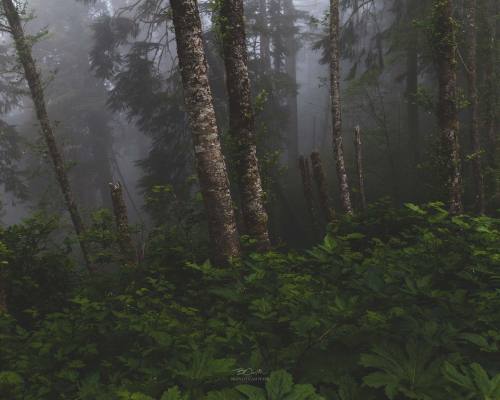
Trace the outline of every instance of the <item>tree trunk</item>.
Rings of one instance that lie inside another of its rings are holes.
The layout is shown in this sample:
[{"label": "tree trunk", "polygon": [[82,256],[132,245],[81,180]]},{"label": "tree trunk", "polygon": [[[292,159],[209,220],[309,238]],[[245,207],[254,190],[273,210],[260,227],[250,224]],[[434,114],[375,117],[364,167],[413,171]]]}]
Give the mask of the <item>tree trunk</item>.
[{"label": "tree trunk", "polygon": [[53,164],[57,180],[63,194],[67,208],[70,214],[73,225],[78,237],[79,242],[86,265],[90,270],[90,265],[87,247],[82,237],[85,230],[83,222],[75,201],[66,172],[63,157],[57,145],[54,134],[47,111],[41,79],[34,60],[32,56],[30,45],[26,39],[18,12],[12,0],[2,0],[3,9],[8,22],[10,32],[14,40],[19,60],[22,65],[35,107],[38,120],[40,124],[47,148]]},{"label": "tree trunk", "polygon": [[123,195],[122,187],[120,183],[109,183],[112,204],[118,236],[118,243],[123,256],[126,260],[132,264],[137,263],[137,256],[132,238],[130,232],[127,210]]},{"label": "tree trunk", "polygon": [[6,294],[4,282],[5,282],[5,274],[3,274],[0,270],[0,314],[9,312],[8,311],[6,295]]},{"label": "tree trunk", "polygon": [[271,66],[270,43],[268,26],[267,7],[267,0],[259,0],[258,21],[260,28],[260,56],[262,64],[262,68],[265,73],[269,71]]},{"label": "tree trunk", "polygon": [[360,127],[356,125],[354,132],[354,142],[355,154],[357,170],[358,183],[359,195],[361,208],[364,212],[367,206],[364,182],[363,160],[362,151],[362,144]]},{"label": "tree trunk", "polygon": [[293,4],[293,0],[284,0],[284,16],[286,23],[286,41],[285,45],[286,56],[285,60],[286,72],[292,85],[292,89],[287,96],[287,124],[286,133],[287,141],[288,163],[290,171],[296,171],[296,163],[299,156],[298,120],[297,83],[297,63],[296,59],[297,51],[297,43],[295,35],[295,27],[294,25],[296,12]]},{"label": "tree trunk", "polygon": [[447,181],[449,202],[449,209],[451,214],[458,214],[463,211],[462,200],[462,180],[460,168],[461,164],[459,148],[458,130],[459,126],[456,99],[457,92],[456,57],[457,48],[455,23],[453,19],[453,0],[437,0],[435,7],[435,36],[434,40],[435,44],[438,72],[439,89],[438,110],[438,116]]},{"label": "tree trunk", "polygon": [[498,192],[498,184],[495,172],[497,168],[497,162],[498,146],[499,142],[496,129],[497,119],[496,105],[498,100],[498,91],[494,89],[498,88],[498,83],[491,84],[496,81],[495,76],[495,65],[497,64],[496,49],[497,24],[498,4],[497,0],[491,0],[488,8],[487,25],[488,34],[487,61],[485,66],[484,85],[487,89],[486,100],[486,130],[488,147],[487,156],[489,170],[493,171],[488,174],[488,191],[489,197],[494,198]]},{"label": "tree trunk", "polygon": [[299,161],[299,170],[300,168],[304,196],[306,204],[307,211],[310,221],[314,235],[316,235],[317,230],[313,198],[312,184],[310,166],[307,158],[300,156]]},{"label": "tree trunk", "polygon": [[185,106],[188,114],[193,140],[198,177],[208,219],[209,233],[214,249],[214,258],[216,262],[226,263],[230,258],[239,256],[240,252],[239,241],[225,161],[223,156],[217,127],[212,95],[208,79],[206,59],[203,46],[201,24],[198,8],[196,0],[171,0],[171,3],[179,63],[183,82]]},{"label": "tree trunk", "polygon": [[282,0],[269,0],[270,2],[269,10],[270,22],[270,36],[272,44],[273,50],[272,54],[273,60],[273,66],[274,72],[281,72],[282,63],[282,55],[284,48],[284,46],[281,35],[282,29],[282,21],[283,17],[282,12]]},{"label": "tree trunk", "polygon": [[482,153],[478,121],[478,96],[476,68],[477,46],[477,28],[476,23],[477,0],[468,0],[466,11],[467,37],[467,41],[466,45],[467,51],[467,76],[469,93],[470,109],[470,131],[473,155],[472,157],[473,177],[475,188],[475,203],[476,209],[480,214],[484,214],[485,210],[484,183],[482,169]]},{"label": "tree trunk", "polygon": [[[409,154],[413,154],[413,163],[416,168],[420,162],[420,122],[418,105],[416,101],[416,97],[418,89],[418,29],[411,27],[408,29],[411,29],[406,51],[407,53],[406,89],[409,142]],[[409,24],[410,22],[411,14],[408,19]]]},{"label": "tree trunk", "polygon": [[339,21],[340,17],[339,4],[339,0],[330,0],[330,82],[331,88],[330,92],[331,102],[332,124],[332,131],[333,145],[341,204],[344,213],[351,214],[353,213],[349,189],[348,179],[345,165],[344,156],[342,132],[341,107],[340,90],[340,36]]},{"label": "tree trunk", "polygon": [[314,178],[318,191],[320,203],[321,207],[326,218],[328,222],[332,222],[334,220],[335,216],[333,209],[330,206],[330,199],[328,193],[328,188],[326,176],[323,167],[320,155],[320,153],[316,151],[312,152],[310,157],[311,159],[312,169]]},{"label": "tree trunk", "polygon": [[263,192],[256,151],[256,145],[255,126],[248,69],[248,62],[243,11],[243,0],[223,0],[221,7],[221,28],[226,76],[227,89],[229,97],[229,115],[230,133],[233,137],[236,145],[236,152],[235,157],[244,223],[247,234],[255,240],[259,251],[269,250],[270,244],[268,230],[268,216],[264,206]]}]

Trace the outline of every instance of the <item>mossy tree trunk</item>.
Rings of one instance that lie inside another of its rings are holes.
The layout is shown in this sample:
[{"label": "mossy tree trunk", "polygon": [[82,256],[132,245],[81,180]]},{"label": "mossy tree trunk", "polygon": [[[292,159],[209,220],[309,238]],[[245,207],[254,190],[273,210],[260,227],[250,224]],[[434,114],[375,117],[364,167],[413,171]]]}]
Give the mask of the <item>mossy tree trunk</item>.
[{"label": "mossy tree trunk", "polygon": [[458,214],[463,211],[462,198],[462,182],[458,132],[459,128],[457,105],[457,56],[456,23],[453,17],[453,0],[437,0],[435,4],[435,24],[434,28],[435,36],[432,40],[435,46],[439,85],[438,114],[439,127],[441,135],[441,142],[448,192],[449,209],[451,214]]},{"label": "mossy tree trunk", "polygon": [[195,0],[171,0],[171,4],[178,56],[184,92],[184,100],[193,139],[198,178],[208,220],[209,233],[214,252],[214,261],[225,263],[232,257],[239,256],[240,252],[239,240],[225,160],[222,151],[217,127],[212,95],[209,84],[207,71],[208,67],[203,46],[201,23],[197,4]]},{"label": "mossy tree trunk", "polygon": [[12,0],[2,0],[3,11],[7,20],[10,32],[14,40],[18,57],[24,71],[24,75],[28,84],[33,102],[34,102],[36,113],[49,154],[52,161],[58,184],[63,194],[66,206],[70,214],[73,225],[78,237],[79,242],[87,267],[90,268],[87,247],[82,237],[85,231],[84,224],[76,204],[66,171],[64,160],[56,142],[52,126],[47,112],[45,98],[41,78],[31,51],[31,47],[25,35],[22,25],[20,16],[16,7]]},{"label": "mossy tree trunk", "polygon": [[320,155],[319,151],[315,151],[310,154],[313,175],[316,185],[318,192],[320,205],[325,217],[328,222],[332,222],[335,218],[335,214],[333,209],[330,205],[330,197],[328,193],[328,187],[327,180]]},{"label": "mossy tree trunk", "polygon": [[246,232],[256,243],[257,250],[262,251],[269,249],[270,245],[268,230],[268,216],[264,206],[264,197],[258,163],[256,145],[255,124],[248,70],[248,58],[246,44],[243,4],[243,0],[222,0],[220,12],[221,19],[220,24],[223,47],[227,89],[229,100],[229,119],[230,131],[236,147],[235,161],[238,180],[243,218]]},{"label": "mossy tree trunk", "polygon": [[112,204],[118,236],[118,244],[123,256],[129,263],[133,264],[137,262],[137,255],[131,235],[129,224],[128,215],[123,193],[122,187],[120,183],[109,183]]}]

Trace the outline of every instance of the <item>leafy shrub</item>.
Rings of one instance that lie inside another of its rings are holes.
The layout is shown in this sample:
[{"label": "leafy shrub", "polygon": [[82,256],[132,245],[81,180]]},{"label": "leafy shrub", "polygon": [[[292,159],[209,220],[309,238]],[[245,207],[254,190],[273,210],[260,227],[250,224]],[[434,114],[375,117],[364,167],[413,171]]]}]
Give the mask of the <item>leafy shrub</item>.
[{"label": "leafy shrub", "polygon": [[[372,207],[365,219],[349,218],[333,227],[322,243],[306,252],[251,254],[223,269],[206,263],[183,262],[158,247],[169,245],[156,237],[149,242],[151,252],[145,264],[138,270],[120,269],[114,276],[113,290],[96,291],[92,279],[83,282],[57,310],[41,317],[35,327],[20,328],[15,318],[3,315],[0,319],[0,362],[5,383],[0,383],[0,396],[16,399],[263,399],[327,399],[340,400],[465,398],[487,400],[498,399],[500,300],[500,221],[485,217],[451,217],[438,203],[423,206],[408,205],[403,211]],[[260,373],[247,386],[236,379],[240,370]],[[12,253],[13,264],[18,253]]]}]

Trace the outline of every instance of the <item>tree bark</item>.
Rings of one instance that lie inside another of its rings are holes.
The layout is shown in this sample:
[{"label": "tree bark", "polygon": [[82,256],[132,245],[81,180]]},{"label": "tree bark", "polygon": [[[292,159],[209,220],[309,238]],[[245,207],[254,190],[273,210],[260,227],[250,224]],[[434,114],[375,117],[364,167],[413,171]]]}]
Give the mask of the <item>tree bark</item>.
[{"label": "tree bark", "polygon": [[109,183],[112,204],[118,236],[118,243],[122,254],[126,260],[132,264],[137,263],[137,256],[134,243],[131,236],[126,205],[124,200],[122,187],[120,183]]},{"label": "tree bark", "polygon": [[306,204],[307,211],[314,234],[316,234],[317,230],[313,198],[312,182],[311,177],[311,172],[309,162],[307,158],[300,156],[299,159],[299,167],[301,174],[302,183],[304,196]]},{"label": "tree bark", "polygon": [[64,197],[66,206],[70,214],[73,225],[78,237],[80,246],[87,268],[91,269],[87,247],[82,236],[85,231],[85,227],[74,198],[66,171],[62,155],[57,145],[54,134],[47,111],[43,88],[39,71],[38,71],[31,52],[31,47],[26,39],[22,26],[19,14],[12,0],[2,0],[3,9],[9,26],[10,32],[14,40],[17,53],[20,62],[23,68],[25,77],[27,81],[46,145],[53,164],[57,180]]},{"label": "tree bark", "polygon": [[478,121],[478,111],[479,107],[477,83],[476,63],[477,51],[477,21],[476,17],[477,5],[477,0],[468,0],[466,8],[467,40],[466,39],[467,57],[466,64],[470,106],[470,132],[473,156],[472,157],[473,176],[475,189],[475,203],[476,209],[480,214],[484,214],[485,210],[485,205],[484,182],[482,168],[482,152]]},{"label": "tree bark", "polygon": [[271,65],[270,42],[268,26],[267,5],[267,0],[259,0],[258,21],[260,28],[260,56],[263,70],[266,74],[270,69]]},{"label": "tree bark", "polygon": [[361,131],[359,126],[356,126],[354,132],[354,142],[355,154],[357,170],[358,186],[359,194],[361,208],[364,212],[367,206],[365,190],[364,181],[363,161],[362,148]]},{"label": "tree bark", "polygon": [[297,44],[295,36],[295,27],[294,25],[296,12],[293,4],[293,0],[284,0],[283,6],[284,16],[286,23],[285,29],[286,33],[286,38],[285,47],[286,55],[285,62],[286,72],[293,86],[287,97],[287,124],[286,133],[287,141],[288,163],[290,171],[296,171],[295,167],[299,154],[298,119],[297,82],[297,63],[296,59],[297,53]]},{"label": "tree bark", "polygon": [[271,32],[270,36],[272,44],[273,49],[272,56],[273,60],[272,61],[274,72],[280,72],[282,68],[282,55],[284,50],[284,46],[281,33],[282,31],[282,21],[283,17],[282,12],[282,0],[269,0],[269,12]]},{"label": "tree bark", "polygon": [[225,263],[232,257],[236,257],[240,255],[239,236],[237,230],[225,161],[223,156],[217,127],[212,95],[209,84],[207,71],[208,67],[203,46],[201,24],[198,8],[196,0],[171,0],[177,50],[184,91],[184,100],[189,119],[193,140],[198,177],[208,219],[209,234],[214,247],[214,261]]},{"label": "tree bark", "polygon": [[268,250],[270,246],[268,230],[268,216],[264,206],[264,197],[258,163],[256,145],[255,126],[248,69],[248,55],[247,55],[243,5],[243,0],[223,0],[221,7],[221,28],[226,76],[226,81],[229,100],[229,118],[230,132],[236,145],[236,152],[235,157],[243,217],[246,230],[249,236],[256,241],[256,248],[260,251]]},{"label": "tree bark", "polygon": [[345,165],[343,145],[342,130],[341,105],[340,88],[340,32],[339,23],[340,17],[339,4],[339,0],[330,0],[330,82],[331,88],[330,92],[331,102],[332,124],[332,131],[333,145],[341,204],[344,213],[351,214],[353,212],[349,189],[348,179]]},{"label": "tree bark", "polygon": [[[413,154],[413,161],[415,168],[420,162],[420,122],[418,105],[416,102],[416,97],[418,89],[418,30],[411,26],[406,51],[407,55],[406,86],[407,110],[409,141],[409,154]],[[410,14],[407,19],[410,24],[413,12],[413,8],[409,8],[408,13]]]},{"label": "tree bark", "polygon": [[458,214],[463,211],[462,198],[462,183],[458,133],[459,126],[456,100],[457,92],[456,56],[457,48],[455,23],[453,17],[453,0],[437,0],[435,7],[435,38],[434,38],[438,71],[439,90],[438,109],[438,117],[446,175],[448,189],[449,209],[451,214]]},{"label": "tree bark", "polygon": [[[499,6],[497,0],[491,0],[488,8],[487,25],[488,34],[487,59],[485,67],[484,84],[487,89],[486,100],[486,130],[488,147],[487,156],[488,166],[490,171],[496,171],[498,162],[497,158],[499,141],[497,135],[497,117],[496,106],[498,99],[498,94],[496,90],[499,84],[492,84],[492,82],[496,82],[495,77],[495,67],[497,59],[496,54],[496,45],[497,27],[498,25],[496,15],[498,14]],[[498,183],[494,172],[488,174],[488,196],[494,198],[498,192]]]},{"label": "tree bark", "polygon": [[5,287],[4,283],[5,275],[0,270],[0,314],[9,312],[8,311],[6,295]]},{"label": "tree bark", "polygon": [[310,157],[311,159],[312,169],[315,182],[318,190],[320,205],[326,218],[328,222],[332,222],[335,218],[335,214],[333,209],[330,205],[330,198],[328,192],[328,188],[326,176],[323,167],[320,155],[320,153],[316,151],[312,152]]}]

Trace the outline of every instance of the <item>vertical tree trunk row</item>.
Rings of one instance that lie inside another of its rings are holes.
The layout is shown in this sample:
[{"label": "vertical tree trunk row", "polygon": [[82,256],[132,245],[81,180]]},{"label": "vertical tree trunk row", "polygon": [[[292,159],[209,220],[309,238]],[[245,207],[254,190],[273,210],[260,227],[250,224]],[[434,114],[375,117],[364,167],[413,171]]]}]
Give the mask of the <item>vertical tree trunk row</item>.
[{"label": "vertical tree trunk row", "polygon": [[359,194],[361,209],[365,212],[367,205],[366,198],[364,181],[363,158],[362,148],[361,131],[359,126],[356,126],[354,132],[354,143],[356,163],[357,170],[358,186]]},{"label": "vertical tree trunk row", "polygon": [[255,126],[248,69],[248,55],[247,55],[243,5],[243,0],[223,0],[221,7],[221,26],[227,88],[229,99],[229,114],[230,132],[236,144],[236,170],[238,179],[243,217],[246,231],[250,237],[256,241],[258,250],[263,251],[268,249],[270,245],[268,230],[268,216],[264,206],[264,196],[258,164],[256,144]]},{"label": "vertical tree trunk row", "polygon": [[438,116],[442,147],[447,179],[449,208],[451,214],[458,214],[463,211],[462,198],[462,183],[458,133],[459,125],[457,107],[457,76],[456,69],[457,59],[456,54],[457,50],[455,22],[453,18],[453,0],[438,0],[435,5],[435,46],[438,71],[439,90],[438,109]]},{"label": "vertical tree trunk row", "polygon": [[22,26],[19,14],[12,0],[2,0],[3,7],[9,26],[10,32],[14,40],[19,60],[23,68],[25,77],[29,87],[32,99],[35,105],[36,113],[55,172],[58,183],[63,194],[66,206],[70,214],[73,225],[78,237],[79,242],[87,267],[90,268],[87,247],[82,236],[85,230],[84,224],[76,204],[67,175],[63,158],[61,153],[57,145],[54,134],[47,111],[42,83],[41,79],[31,52],[31,48],[26,39]]},{"label": "vertical tree trunk row", "polygon": [[331,100],[332,126],[332,133],[334,154],[336,163],[336,168],[341,204],[344,213],[351,214],[353,212],[344,157],[342,130],[340,87],[340,26],[339,28],[340,19],[339,0],[330,0],[330,82],[331,88],[330,92]]},{"label": "vertical tree trunk row", "polygon": [[234,213],[225,161],[222,152],[216,121],[212,95],[208,79],[206,59],[203,46],[201,23],[197,4],[195,0],[171,0],[177,50],[184,91],[184,100],[189,119],[193,140],[197,172],[208,220],[210,238],[213,244],[215,261],[224,263],[240,254],[239,240]]}]

